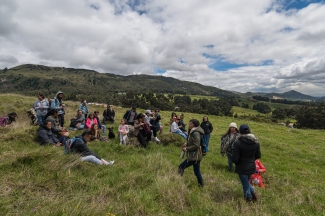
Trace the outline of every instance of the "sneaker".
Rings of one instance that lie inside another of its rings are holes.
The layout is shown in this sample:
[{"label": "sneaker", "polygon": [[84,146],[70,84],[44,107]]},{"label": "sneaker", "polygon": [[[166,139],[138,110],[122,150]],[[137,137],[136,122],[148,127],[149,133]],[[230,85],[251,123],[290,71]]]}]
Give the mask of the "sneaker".
[{"label": "sneaker", "polygon": [[154,139],[156,142],[160,142],[160,140],[156,137],[154,137]]},{"label": "sneaker", "polygon": [[185,171],[181,168],[178,169],[178,174],[181,176],[183,176],[184,172]]},{"label": "sneaker", "polygon": [[109,163],[108,161],[108,165],[113,165],[114,163],[114,161],[110,161]]},{"label": "sneaker", "polygon": [[251,202],[252,200],[252,198],[246,198],[246,202]]}]

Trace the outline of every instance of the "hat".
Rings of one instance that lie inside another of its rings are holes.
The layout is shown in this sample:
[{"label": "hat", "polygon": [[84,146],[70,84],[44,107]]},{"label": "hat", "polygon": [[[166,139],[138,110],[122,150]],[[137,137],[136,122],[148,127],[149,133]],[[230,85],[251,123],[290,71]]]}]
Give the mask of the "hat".
[{"label": "hat", "polygon": [[250,129],[248,125],[244,124],[240,126],[239,130],[241,134],[246,134],[250,133]]},{"label": "hat", "polygon": [[233,127],[237,129],[237,124],[233,122],[231,124],[230,122],[229,128]]},{"label": "hat", "polygon": [[145,113],[147,114],[151,114],[151,110],[146,110]]}]

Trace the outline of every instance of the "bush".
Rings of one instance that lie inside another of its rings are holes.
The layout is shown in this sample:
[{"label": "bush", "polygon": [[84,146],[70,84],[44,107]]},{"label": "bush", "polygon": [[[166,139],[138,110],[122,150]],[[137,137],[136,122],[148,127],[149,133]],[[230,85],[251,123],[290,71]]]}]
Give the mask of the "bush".
[{"label": "bush", "polygon": [[187,141],[179,135],[171,133],[166,133],[159,136],[159,137],[161,144],[165,145],[163,146],[168,146],[169,144],[173,144],[178,147],[179,147],[185,143]]}]

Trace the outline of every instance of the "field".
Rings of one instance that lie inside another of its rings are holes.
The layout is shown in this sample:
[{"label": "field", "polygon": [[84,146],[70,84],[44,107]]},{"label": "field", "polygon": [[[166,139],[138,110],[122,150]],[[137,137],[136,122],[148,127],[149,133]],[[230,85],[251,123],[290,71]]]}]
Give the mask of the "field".
[{"label": "field", "polygon": [[[325,131],[291,129],[282,126],[241,120],[228,117],[208,116],[214,127],[210,143],[210,151],[201,164],[201,170],[205,184],[203,188],[198,187],[192,168],[186,169],[183,177],[177,176],[177,167],[182,162],[179,158],[181,142],[171,143],[167,146],[150,143],[147,149],[136,148],[132,146],[120,146],[118,140],[111,140],[109,144],[102,142],[89,143],[89,148],[107,160],[115,160],[114,166],[100,166],[88,163],[81,163],[77,154],[65,155],[62,148],[40,147],[35,141],[36,127],[29,126],[25,111],[31,107],[36,98],[10,94],[0,94],[0,116],[15,110],[19,115],[17,123],[10,127],[0,128],[0,168],[1,176],[0,199],[0,210],[3,215],[325,215],[325,198],[324,194],[325,162]],[[219,154],[220,136],[225,133],[229,124],[234,121],[239,125],[245,123],[249,125],[261,144],[262,161],[267,170],[263,178],[267,189],[256,188],[259,202],[246,204],[237,174],[227,171],[227,159]],[[165,133],[158,138],[165,139],[171,136],[168,132],[170,111],[161,111]],[[78,102],[67,101],[67,110],[66,121],[75,114]],[[195,118],[202,120],[202,115],[189,113],[185,113],[185,121]],[[116,108],[117,119],[121,118],[127,108]],[[102,113],[103,107],[91,107],[91,111],[98,110]]]}]

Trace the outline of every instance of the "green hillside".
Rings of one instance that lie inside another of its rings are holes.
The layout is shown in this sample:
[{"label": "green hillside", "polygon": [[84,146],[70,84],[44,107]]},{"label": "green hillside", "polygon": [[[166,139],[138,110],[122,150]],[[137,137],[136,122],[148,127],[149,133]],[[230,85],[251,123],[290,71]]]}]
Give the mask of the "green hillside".
[{"label": "green hillside", "polygon": [[[25,112],[37,98],[11,94],[0,94],[0,114],[3,115],[11,111],[18,112],[18,120],[12,127],[0,128],[0,167],[1,175],[0,210],[3,215],[196,215],[325,215],[324,183],[325,173],[324,169],[325,139],[324,131],[292,129],[280,126],[241,120],[228,117],[208,116],[214,127],[210,143],[210,151],[200,164],[205,186],[199,189],[192,168],[186,169],[183,177],[177,176],[177,166],[182,162],[179,158],[181,141],[173,142],[166,146],[150,143],[147,149],[141,149],[130,146],[120,146],[117,140],[111,140],[109,144],[101,142],[89,143],[89,148],[107,160],[116,160],[113,166],[100,166],[88,163],[81,163],[76,155],[64,155],[62,148],[40,147],[34,140],[37,127],[29,126]],[[247,123],[261,143],[262,161],[267,170],[263,177],[267,189],[255,188],[259,199],[258,203],[246,203],[243,198],[242,189],[237,174],[227,172],[227,159],[219,155],[219,138],[227,129],[229,123],[235,121],[238,125]],[[171,136],[168,131],[170,112],[162,112],[164,131],[163,135],[157,135],[161,139],[169,139]],[[67,101],[67,120],[73,116],[78,106],[78,102]],[[194,117],[201,120],[204,115],[185,113],[185,122]],[[117,119],[121,118],[126,109],[117,107]],[[101,114],[104,108],[91,106],[91,111],[99,110]]]}]

